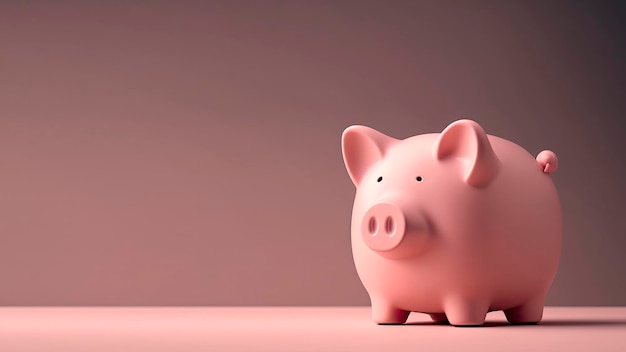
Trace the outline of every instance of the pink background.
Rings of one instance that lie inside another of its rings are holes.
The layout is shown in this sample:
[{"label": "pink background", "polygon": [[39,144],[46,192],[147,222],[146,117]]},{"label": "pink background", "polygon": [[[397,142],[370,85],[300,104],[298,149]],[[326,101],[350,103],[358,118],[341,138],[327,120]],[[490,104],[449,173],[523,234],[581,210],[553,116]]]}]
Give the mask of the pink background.
[{"label": "pink background", "polygon": [[490,133],[515,141],[534,154],[547,147],[555,151],[562,162],[554,178],[563,203],[565,236],[561,266],[547,303],[553,305],[626,305],[624,207],[626,197],[625,132],[624,6],[607,2],[509,1],[346,2],[201,1],[1,1],[0,10],[0,305],[365,305],[369,302],[353,268],[349,239],[349,223],[354,189],[345,171],[340,152],[340,134],[349,124],[365,124],[398,138],[440,130],[457,118],[474,118]]}]

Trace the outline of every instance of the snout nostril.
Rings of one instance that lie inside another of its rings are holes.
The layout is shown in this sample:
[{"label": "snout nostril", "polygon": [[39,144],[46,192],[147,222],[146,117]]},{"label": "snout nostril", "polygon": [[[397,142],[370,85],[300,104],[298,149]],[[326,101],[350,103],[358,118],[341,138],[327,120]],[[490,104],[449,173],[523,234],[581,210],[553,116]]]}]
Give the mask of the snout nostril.
[{"label": "snout nostril", "polygon": [[377,222],[375,217],[373,215],[369,220],[369,231],[371,235],[375,236],[377,232]]},{"label": "snout nostril", "polygon": [[394,219],[390,216],[388,216],[385,221],[385,229],[386,233],[390,236],[393,236],[395,233],[395,223]]}]

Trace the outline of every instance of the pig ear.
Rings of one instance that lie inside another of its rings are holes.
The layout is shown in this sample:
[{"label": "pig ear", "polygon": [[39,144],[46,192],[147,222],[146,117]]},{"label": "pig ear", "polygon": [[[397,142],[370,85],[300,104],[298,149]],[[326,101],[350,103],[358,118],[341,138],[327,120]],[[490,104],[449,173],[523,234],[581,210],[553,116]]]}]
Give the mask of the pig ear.
[{"label": "pig ear", "polygon": [[464,165],[464,180],[469,184],[475,187],[483,187],[489,184],[496,175],[500,167],[500,163],[492,148],[486,133],[479,124],[471,120],[459,120],[446,127],[439,137],[435,145],[435,152],[438,160],[445,160],[451,158],[460,159]]},{"label": "pig ear", "polygon": [[353,183],[358,187],[367,172],[382,159],[387,148],[396,140],[380,132],[369,127],[354,125],[345,129],[342,135],[342,150],[344,162],[349,175]]}]

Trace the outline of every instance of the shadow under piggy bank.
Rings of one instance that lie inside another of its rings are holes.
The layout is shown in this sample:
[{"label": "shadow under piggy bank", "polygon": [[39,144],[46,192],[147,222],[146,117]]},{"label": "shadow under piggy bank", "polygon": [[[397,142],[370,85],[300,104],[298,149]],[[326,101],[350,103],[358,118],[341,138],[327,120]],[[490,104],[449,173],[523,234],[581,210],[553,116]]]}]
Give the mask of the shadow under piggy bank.
[{"label": "shadow under piggy bank", "polygon": [[[591,319],[587,320],[581,319],[573,319],[569,320],[565,319],[547,319],[535,324],[514,324],[504,321],[485,321],[484,325],[466,326],[458,326],[461,328],[474,328],[497,327],[508,327],[513,328],[534,327],[538,328],[549,327],[584,327],[588,328],[593,327],[611,326],[616,327],[626,327],[626,320],[604,319],[606,320]],[[416,326],[452,326],[447,322],[418,321],[420,322],[408,322],[404,324],[399,324],[397,325]]]}]

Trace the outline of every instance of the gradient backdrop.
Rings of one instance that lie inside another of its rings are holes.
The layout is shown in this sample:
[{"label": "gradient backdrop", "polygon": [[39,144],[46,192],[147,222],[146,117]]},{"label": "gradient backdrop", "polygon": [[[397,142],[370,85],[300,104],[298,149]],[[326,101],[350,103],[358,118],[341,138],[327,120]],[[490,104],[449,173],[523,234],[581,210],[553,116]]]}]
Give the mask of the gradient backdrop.
[{"label": "gradient backdrop", "polygon": [[474,118],[490,133],[512,140],[535,154],[546,147],[556,151],[562,163],[554,178],[562,200],[564,215],[564,245],[560,269],[547,303],[551,305],[626,305],[626,184],[625,7],[617,2],[579,1],[281,1],[0,1],[0,305],[365,305],[370,302],[357,277],[351,258],[349,226],[354,189],[345,171],[340,150],[340,132],[350,124],[365,124],[398,138],[440,130],[458,118]]}]

